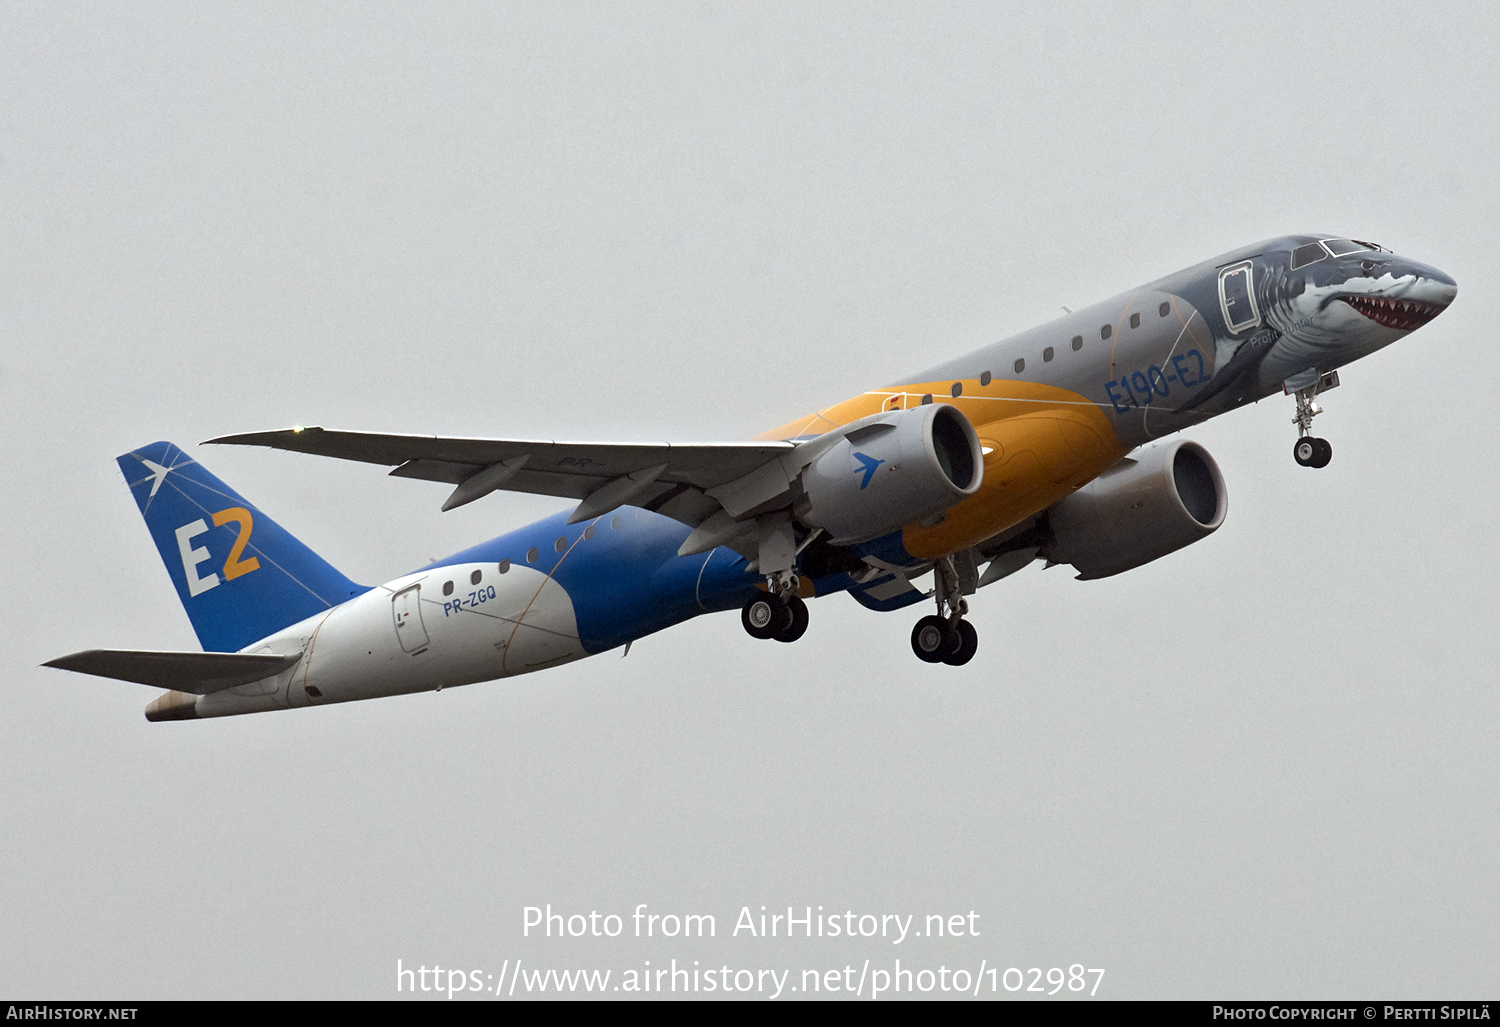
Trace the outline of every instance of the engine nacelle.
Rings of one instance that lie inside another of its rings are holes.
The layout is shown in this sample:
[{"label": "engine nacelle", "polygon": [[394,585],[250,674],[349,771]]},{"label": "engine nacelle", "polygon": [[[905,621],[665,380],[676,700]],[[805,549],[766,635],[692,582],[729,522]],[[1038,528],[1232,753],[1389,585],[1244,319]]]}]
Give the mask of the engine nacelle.
[{"label": "engine nacelle", "polygon": [[1145,564],[1208,536],[1222,524],[1227,512],[1227,491],[1216,463],[1202,446],[1189,440],[1179,440],[1144,451],[1135,461],[1124,461],[1050,508],[1048,516],[1053,539],[1045,554],[1055,561],[1074,565],[1081,580],[1108,577]]},{"label": "engine nacelle", "polygon": [[802,521],[827,529],[834,544],[849,544],[872,539],[934,516],[975,493],[982,483],[983,463],[979,440],[968,420],[955,406],[930,404],[880,415],[856,423],[801,473],[806,503],[797,510]]}]

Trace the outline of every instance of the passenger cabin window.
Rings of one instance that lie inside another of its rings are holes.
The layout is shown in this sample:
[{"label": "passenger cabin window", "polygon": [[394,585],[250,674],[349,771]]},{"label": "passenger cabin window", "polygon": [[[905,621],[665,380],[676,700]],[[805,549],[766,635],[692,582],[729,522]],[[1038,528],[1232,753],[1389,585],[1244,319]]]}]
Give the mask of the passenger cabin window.
[{"label": "passenger cabin window", "polygon": [[536,547],[532,547],[527,551],[526,558],[528,563],[535,563],[539,555],[539,551]]},{"label": "passenger cabin window", "polygon": [[1130,327],[1134,329],[1139,327],[1140,325],[1141,318],[1139,313],[1133,313],[1130,318]]},{"label": "passenger cabin window", "polygon": [[595,536],[595,529],[593,525],[589,525],[585,530],[582,537],[586,540],[592,540]]},{"label": "passenger cabin window", "polygon": [[567,541],[566,537],[558,537],[556,540],[554,545],[557,552],[563,552],[567,546]]},{"label": "passenger cabin window", "polygon": [[1322,240],[1322,246],[1328,250],[1333,256],[1340,256],[1371,249],[1367,245],[1347,239]]},{"label": "passenger cabin window", "polygon": [[508,573],[511,567],[511,562],[508,558],[501,561],[498,566],[498,570],[501,575]]},{"label": "passenger cabin window", "polygon": [[928,405],[932,403],[932,394],[924,394],[921,399],[921,405]]},{"label": "passenger cabin window", "polygon": [[471,585],[478,585],[482,579],[482,571],[476,569],[470,576],[470,581]]},{"label": "passenger cabin window", "polygon": [[1292,252],[1290,268],[1293,270],[1323,260],[1327,255],[1321,245],[1314,243],[1297,247]]},{"label": "passenger cabin window", "polygon": [[1014,364],[1014,369],[1017,374],[1024,372],[1025,363],[1024,358],[1018,358]]},{"label": "passenger cabin window", "polygon": [[610,521],[610,526],[612,530],[619,530],[623,522],[623,518],[619,515],[614,515]]},{"label": "passenger cabin window", "polygon": [[1053,347],[1046,347],[1043,352],[1043,358],[1044,362],[1049,362],[1053,360],[1054,356],[1054,351]]},{"label": "passenger cabin window", "polygon": [[454,582],[450,580],[445,582],[442,590],[443,596],[450,596],[454,591]]},{"label": "passenger cabin window", "polygon": [[1159,305],[1159,317],[1166,317],[1170,314],[1171,308],[1170,302],[1164,301]]},{"label": "passenger cabin window", "polygon": [[1075,352],[1081,350],[1083,343],[1083,339],[1081,335],[1072,338],[1071,343],[1072,348]]},{"label": "passenger cabin window", "polygon": [[1109,339],[1112,335],[1112,326],[1108,324],[1102,326],[1100,331],[1101,339]]},{"label": "passenger cabin window", "polygon": [[962,393],[962,383],[956,382],[951,389],[951,395],[955,398],[959,397]]},{"label": "passenger cabin window", "polygon": [[981,386],[988,386],[992,379],[992,375],[990,371],[986,370],[980,374],[979,381]]}]

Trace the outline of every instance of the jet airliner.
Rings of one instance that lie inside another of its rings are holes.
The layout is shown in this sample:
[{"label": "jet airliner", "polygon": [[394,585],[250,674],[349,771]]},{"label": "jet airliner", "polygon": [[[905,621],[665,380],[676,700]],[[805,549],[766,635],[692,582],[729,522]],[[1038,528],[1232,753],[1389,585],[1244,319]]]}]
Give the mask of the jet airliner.
[{"label": "jet airliner", "polygon": [[1369,241],[1297,234],[1227,253],[1065,317],[787,423],[751,441],[714,444],[603,444],[379,434],[308,427],[224,436],[211,443],[259,446],[391,466],[390,474],[453,485],[443,511],[507,489],[570,499],[574,507],[371,588],[352,582],[176,446],[158,441],[117,458],[204,652],[88,650],[46,665],[165,688],[145,709],[148,720],[191,719],[276,710],[439,689],[542,670],[620,647],[700,614],[739,609],[744,630],[756,638],[793,643],[808,629],[808,600],[842,592],[878,613],[929,603],[910,635],[915,657],[930,663],[965,665],[979,650],[967,598],[1036,560],[1071,565],[1082,580],[1118,574],[1171,554],[1219,529],[1228,510],[1224,476],[1203,446],[1173,434],[1279,391],[1295,399],[1295,463],[1316,469],[1330,463],[1332,446],[1311,433],[1319,394],[1339,385],[1338,369],[1421,328],[1454,301],[1453,279]]}]

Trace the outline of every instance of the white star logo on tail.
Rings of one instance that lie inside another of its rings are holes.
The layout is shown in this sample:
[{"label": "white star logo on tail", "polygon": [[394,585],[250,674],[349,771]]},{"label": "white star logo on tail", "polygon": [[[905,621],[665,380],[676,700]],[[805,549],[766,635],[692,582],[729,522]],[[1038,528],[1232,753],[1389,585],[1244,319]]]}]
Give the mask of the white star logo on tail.
[{"label": "white star logo on tail", "polygon": [[151,470],[154,477],[148,499],[155,496],[160,486],[171,469],[144,458],[137,457]]}]

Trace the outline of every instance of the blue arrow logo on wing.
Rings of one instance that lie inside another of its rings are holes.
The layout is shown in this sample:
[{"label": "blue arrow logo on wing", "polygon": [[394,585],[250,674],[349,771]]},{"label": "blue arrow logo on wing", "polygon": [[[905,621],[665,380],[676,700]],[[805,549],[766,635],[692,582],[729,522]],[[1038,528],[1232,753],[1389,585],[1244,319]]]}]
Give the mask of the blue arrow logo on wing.
[{"label": "blue arrow logo on wing", "polygon": [[879,465],[886,461],[878,460],[861,453],[856,452],[852,454],[863,466],[863,480],[860,486],[861,490],[867,487]]}]

